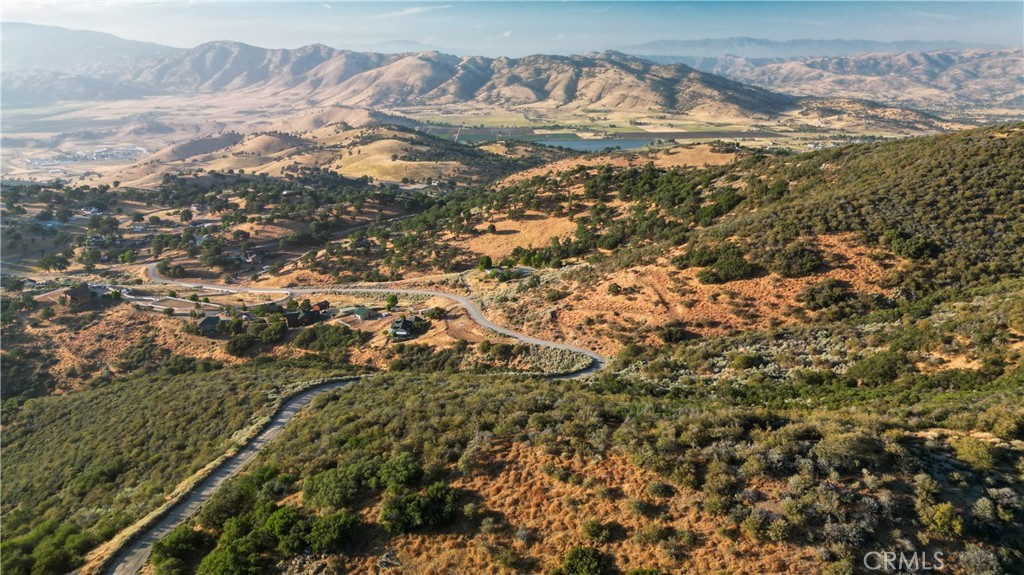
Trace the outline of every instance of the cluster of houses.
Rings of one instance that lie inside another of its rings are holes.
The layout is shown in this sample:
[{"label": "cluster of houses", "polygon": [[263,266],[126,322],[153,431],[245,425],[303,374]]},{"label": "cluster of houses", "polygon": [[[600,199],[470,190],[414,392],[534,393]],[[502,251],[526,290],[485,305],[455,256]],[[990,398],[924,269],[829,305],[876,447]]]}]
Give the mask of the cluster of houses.
[{"label": "cluster of houses", "polygon": [[[363,305],[352,306],[332,310],[330,303],[325,300],[314,304],[307,309],[288,310],[275,303],[264,304],[260,306],[260,313],[281,313],[288,328],[295,328],[311,326],[321,322],[331,316],[353,317],[363,321],[375,319],[379,316],[378,311]],[[401,316],[392,321],[388,329],[388,337],[395,342],[411,339],[423,332],[429,324],[419,316],[412,319]],[[220,330],[220,324],[226,320],[214,315],[197,320],[196,326],[201,334],[208,336],[216,335]],[[239,317],[245,322],[256,321],[263,321],[262,318],[246,313]]]},{"label": "cluster of houses", "polygon": [[[311,326],[324,320],[326,316],[325,312],[331,307],[327,300],[315,304],[309,309],[287,310],[277,304],[263,304],[260,309],[264,313],[279,313],[283,315],[288,328]],[[205,317],[197,321],[196,326],[201,334],[211,336],[218,333],[221,322],[225,321],[217,315]],[[245,322],[262,321],[262,319],[247,312],[239,317]]]}]

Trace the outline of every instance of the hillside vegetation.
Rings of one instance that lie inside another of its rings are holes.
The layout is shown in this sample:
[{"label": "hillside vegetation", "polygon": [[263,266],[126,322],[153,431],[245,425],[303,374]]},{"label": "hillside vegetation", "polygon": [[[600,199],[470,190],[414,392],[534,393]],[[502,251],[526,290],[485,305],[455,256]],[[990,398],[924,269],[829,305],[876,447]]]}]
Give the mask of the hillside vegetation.
[{"label": "hillside vegetation", "polygon": [[[366,235],[380,239],[382,261],[394,269],[458,269],[472,266],[480,255],[461,251],[453,238],[486,235],[491,218],[524,219],[528,211],[569,218],[576,226],[573,234],[543,246],[523,246],[511,256],[519,264],[556,267],[582,259],[632,265],[684,245],[692,255],[728,241],[736,247],[718,268],[718,280],[739,279],[781,265],[804,237],[852,231],[864,245],[886,249],[909,263],[891,281],[922,293],[939,286],[994,280],[1024,269],[1024,250],[1021,245],[1024,205],[1024,126],[1019,124],[877,144],[863,144],[804,154],[773,156],[753,152],[730,165],[691,169],[580,167],[512,183],[486,193],[456,192],[428,209],[424,214],[392,226],[371,228]],[[691,265],[709,266],[720,259],[711,254],[685,259]],[[725,272],[721,269],[742,255],[749,265]],[[328,272],[333,268],[329,255],[310,265]]]},{"label": "hillside vegetation", "polygon": [[[380,365],[392,371],[317,398],[247,470],[219,491],[193,520],[154,547],[155,575],[373,570],[399,562],[412,572],[541,572],[571,574],[693,572],[861,572],[863,553],[884,548],[946,553],[952,574],[1021,573],[1024,551],[1024,124],[1014,124],[886,143],[860,144],[802,154],[767,153],[718,142],[711,151],[737,155],[729,164],[665,168],[610,156],[607,164],[533,170],[486,187],[405,190],[341,176],[328,169],[292,168],[284,178],[218,173],[166,178],[158,191],[30,187],[5,192],[6,214],[27,216],[17,228],[5,226],[4,242],[25,248],[47,231],[27,213],[61,213],[123,201],[160,203],[184,224],[200,206],[215,219],[203,227],[155,225],[146,247],[168,277],[207,272],[283,285],[303,276],[327,283],[401,279],[468,294],[497,322],[554,341],[571,341],[615,356],[608,369],[583,381],[556,382],[499,373],[516,366],[570,364],[573,358],[486,339],[435,347],[421,340],[385,348]],[[29,397],[47,392],[47,354],[34,353],[37,324],[100,325],[101,310],[56,312],[27,295],[4,304],[5,341],[5,386],[20,396],[4,406],[3,569],[16,574],[62,574],[80,565],[85,553],[160,504],[169,491],[235,444],[299,382],[363,369],[349,364],[373,336],[338,324],[305,330],[286,344],[284,327],[232,332],[224,348],[248,363],[236,366],[184,356],[149,341],[126,342],[116,370],[65,396]],[[401,140],[425,161],[480,161],[490,178],[537,162],[509,159],[398,129],[364,131],[357,146]],[[55,238],[61,252],[42,263],[96,265],[102,255],[120,257],[121,248],[89,246],[88,235],[120,239],[118,218],[96,215],[80,235]],[[229,255],[270,239],[249,234],[277,222],[290,231],[272,238],[289,259],[250,269]],[[471,270],[461,277],[415,279],[419,274]],[[10,374],[25,376],[26,389],[7,387]],[[260,358],[258,338],[281,353]],[[501,242],[503,253],[494,259],[480,250]],[[279,135],[253,145],[292,144]]]},{"label": "hillside vegetation", "polygon": [[4,435],[3,546],[3,571],[11,573],[66,573],[80,564],[86,552],[155,509],[176,486],[238,443],[254,425],[274,411],[277,399],[292,392],[299,383],[347,371],[313,363],[312,367],[285,363],[182,374],[166,370],[161,375],[128,377],[65,396],[29,400],[17,413],[5,417]]}]

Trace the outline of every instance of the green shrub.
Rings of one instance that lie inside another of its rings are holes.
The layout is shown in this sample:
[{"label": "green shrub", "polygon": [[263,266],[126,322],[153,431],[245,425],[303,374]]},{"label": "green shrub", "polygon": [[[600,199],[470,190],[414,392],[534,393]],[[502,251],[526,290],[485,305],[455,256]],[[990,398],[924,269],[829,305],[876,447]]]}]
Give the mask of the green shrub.
[{"label": "green shrub", "polygon": [[277,548],[285,557],[294,555],[304,550],[307,545],[306,539],[310,529],[309,522],[296,507],[285,505],[273,512],[267,519],[263,526],[263,531],[271,536],[276,543]]},{"label": "green shrub", "polygon": [[862,468],[875,466],[886,455],[882,443],[876,438],[861,432],[830,434],[818,442],[813,449],[813,454],[826,468],[845,471],[856,471]]},{"label": "green shrub", "polygon": [[769,269],[784,277],[791,278],[804,277],[817,271],[823,267],[825,262],[820,252],[809,245],[803,244],[796,244],[773,253]]},{"label": "green shrub", "polygon": [[846,374],[867,386],[879,386],[893,383],[902,375],[914,371],[914,367],[906,353],[895,351],[884,351],[864,358],[852,365]]},{"label": "green shrub", "polygon": [[963,531],[963,521],[953,504],[946,502],[924,508],[924,514],[921,516],[922,522],[928,531],[941,537],[950,538],[955,538],[961,536]]},{"label": "green shrub", "polygon": [[228,353],[237,357],[241,357],[245,355],[248,350],[257,342],[256,338],[247,334],[237,334],[230,337],[226,345],[226,350]]},{"label": "green shrub", "polygon": [[611,536],[611,531],[606,525],[595,519],[590,519],[583,522],[581,526],[581,534],[586,538],[596,543],[605,543],[609,541]]},{"label": "green shrub", "polygon": [[419,529],[435,529],[449,525],[455,516],[456,495],[455,491],[443,483],[437,482],[428,487],[422,495],[400,489],[389,489],[382,501],[379,517],[379,523],[391,532],[408,532]]},{"label": "green shrub", "polygon": [[756,541],[764,541],[768,539],[768,530],[771,523],[771,517],[766,511],[759,509],[753,509],[741,523],[741,529],[747,536]]},{"label": "green shrub", "polygon": [[817,311],[831,307],[850,300],[853,296],[848,284],[840,280],[832,279],[827,279],[820,282],[808,285],[797,297],[797,301],[801,302],[808,310]]},{"label": "green shrub", "polygon": [[635,532],[634,539],[637,543],[644,544],[654,544],[669,540],[674,537],[676,533],[674,529],[668,526],[652,524],[642,527]]},{"label": "green shrub", "polygon": [[408,487],[417,484],[423,476],[423,469],[416,456],[408,452],[402,452],[383,463],[378,472],[378,478],[381,486],[389,488]]},{"label": "green shrub", "polygon": [[552,572],[561,575],[601,575],[605,572],[604,565],[604,559],[601,553],[596,549],[589,547],[572,547],[564,558],[560,567]]},{"label": "green shrub", "polygon": [[672,496],[675,494],[675,490],[671,485],[661,482],[653,482],[647,486],[647,493],[654,497],[667,498]]},{"label": "green shrub", "polygon": [[987,442],[980,439],[969,437],[961,437],[950,442],[956,454],[957,458],[971,466],[974,469],[981,472],[986,472],[990,471],[996,466],[997,454],[996,448],[991,445]]},{"label": "green shrub", "polygon": [[360,524],[359,517],[346,511],[342,511],[318,517],[314,520],[308,538],[309,545],[314,552],[323,553],[329,553],[338,551],[356,531]]},{"label": "green shrub", "polygon": [[150,560],[153,565],[157,575],[185,575],[197,566],[202,557],[214,547],[215,539],[207,532],[195,529],[193,525],[187,523],[178,526],[164,537],[153,544]]}]

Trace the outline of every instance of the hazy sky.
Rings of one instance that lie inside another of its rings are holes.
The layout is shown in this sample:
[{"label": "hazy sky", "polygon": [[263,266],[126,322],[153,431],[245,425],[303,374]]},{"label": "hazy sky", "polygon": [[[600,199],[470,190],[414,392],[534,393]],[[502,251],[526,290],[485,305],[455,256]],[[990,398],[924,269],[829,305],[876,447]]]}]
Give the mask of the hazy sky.
[{"label": "hazy sky", "polygon": [[188,48],[210,40],[234,40],[264,47],[294,47],[318,42],[337,48],[372,49],[388,42],[413,41],[460,54],[517,56],[530,53],[576,53],[617,48],[656,40],[685,40],[739,36],[784,40],[790,39],[953,40],[1020,47],[1024,26],[1024,2],[1017,0],[1002,2],[773,1],[633,2],[590,1],[450,2],[232,2],[201,0],[172,2],[152,1],[3,1],[3,19],[103,31],[123,37]]}]

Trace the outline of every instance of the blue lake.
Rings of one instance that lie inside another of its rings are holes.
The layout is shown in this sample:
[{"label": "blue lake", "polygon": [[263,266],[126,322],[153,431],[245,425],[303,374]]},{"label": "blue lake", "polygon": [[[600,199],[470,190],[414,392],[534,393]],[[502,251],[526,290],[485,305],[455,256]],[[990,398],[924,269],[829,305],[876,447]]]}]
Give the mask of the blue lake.
[{"label": "blue lake", "polygon": [[582,139],[529,138],[533,142],[544,145],[562,147],[578,151],[589,152],[600,151],[610,147],[617,147],[623,150],[627,150],[639,148],[649,144],[655,139],[611,139],[613,138],[588,140]]}]

